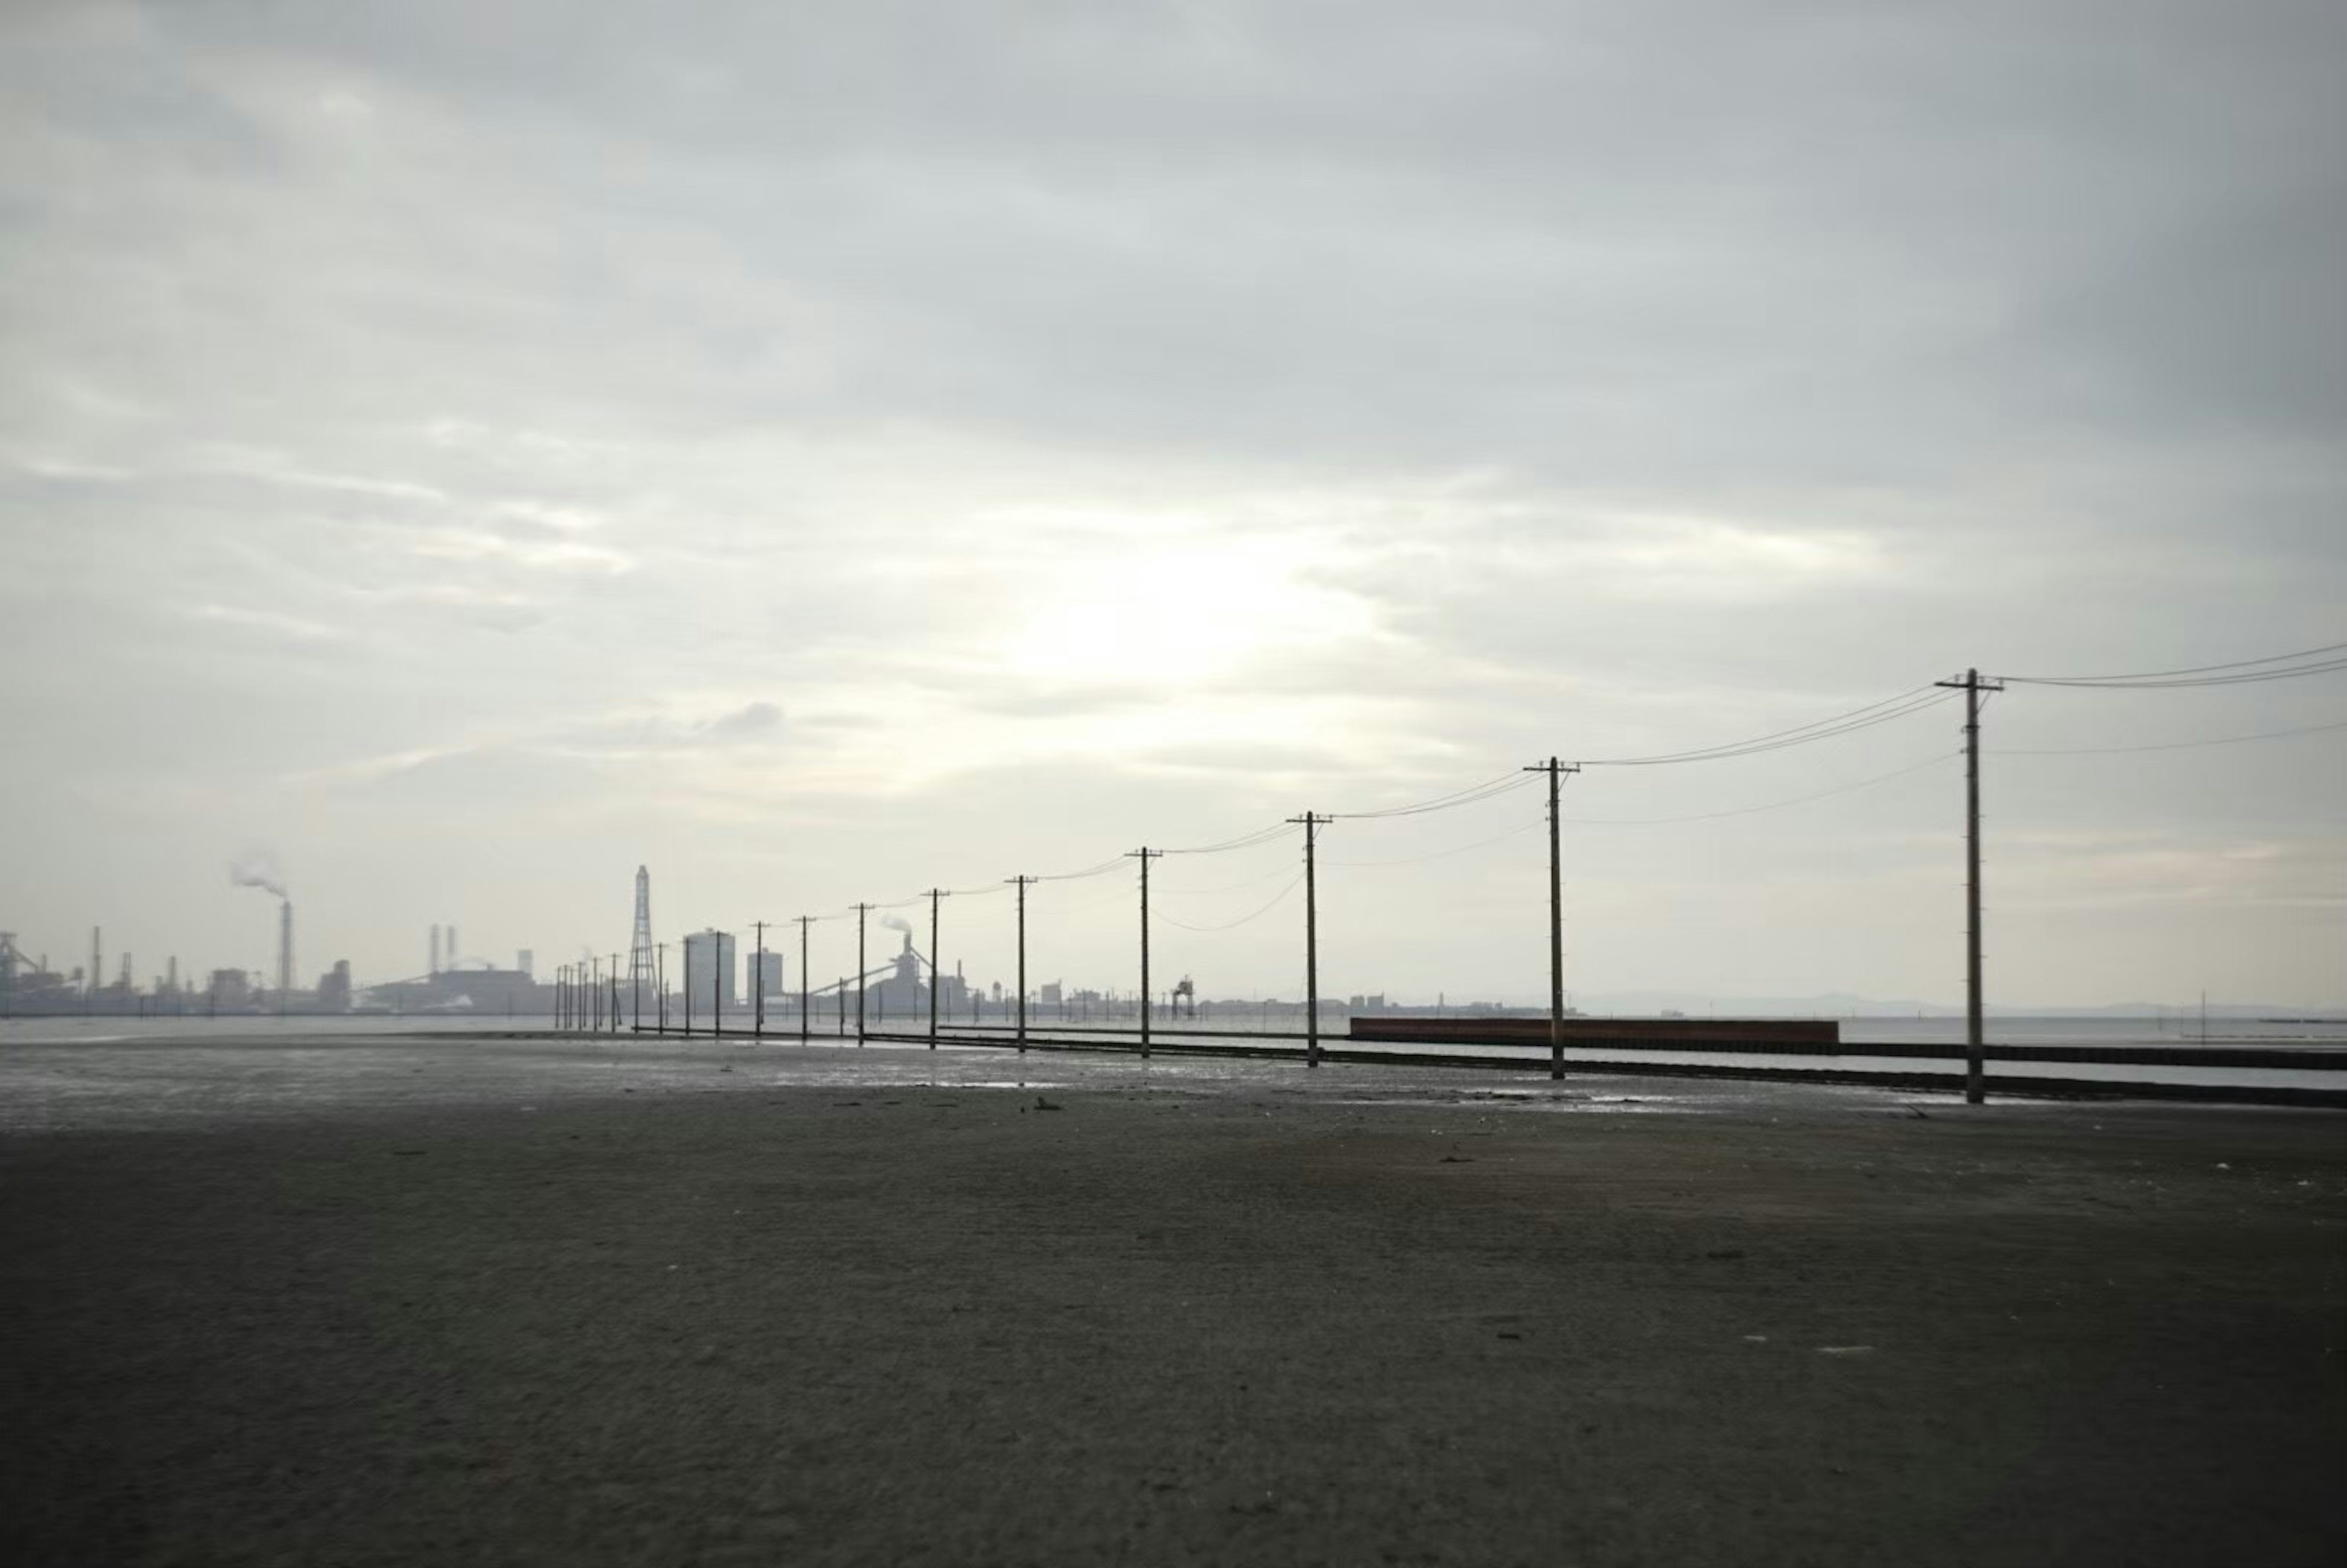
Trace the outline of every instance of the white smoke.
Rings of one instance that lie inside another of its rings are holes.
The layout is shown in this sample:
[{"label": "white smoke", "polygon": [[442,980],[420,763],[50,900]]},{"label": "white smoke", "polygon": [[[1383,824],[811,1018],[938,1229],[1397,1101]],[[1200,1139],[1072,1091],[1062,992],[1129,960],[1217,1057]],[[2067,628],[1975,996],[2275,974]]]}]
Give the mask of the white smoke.
[{"label": "white smoke", "polygon": [[909,935],[913,934],[913,927],[902,917],[894,914],[883,915],[880,924],[884,927],[898,930]]},{"label": "white smoke", "polygon": [[290,902],[290,897],[273,856],[266,849],[250,848],[233,856],[229,868],[232,885],[259,887]]}]

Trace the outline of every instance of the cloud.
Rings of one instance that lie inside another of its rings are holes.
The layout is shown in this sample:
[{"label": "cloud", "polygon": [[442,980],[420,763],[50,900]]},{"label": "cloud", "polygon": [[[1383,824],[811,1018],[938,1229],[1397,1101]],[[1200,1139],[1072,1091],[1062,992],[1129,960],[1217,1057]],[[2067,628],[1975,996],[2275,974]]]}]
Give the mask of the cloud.
[{"label": "cloud", "polygon": [[738,709],[696,726],[696,733],[719,740],[733,740],[759,737],[771,733],[780,727],[783,716],[780,708],[769,702],[761,701],[751,702]]},{"label": "cloud", "polygon": [[268,640],[300,645],[333,644],[350,641],[353,634],[347,630],[300,616],[279,611],[210,603],[195,606],[187,613],[198,622],[229,628]]},{"label": "cloud", "polygon": [[[0,719],[46,765],[0,779],[0,808],[56,829],[10,848],[9,883],[67,927],[134,907],[208,929],[216,874],[167,892],[146,874],[192,832],[238,833],[237,802],[281,804],[289,847],[348,887],[403,888],[418,842],[515,887],[511,918],[554,951],[594,899],[575,888],[615,829],[714,907],[938,884],[938,861],[1118,852],[1162,827],[1407,799],[1547,754],[1661,750],[1796,724],[1959,668],[2158,668],[2330,641],[2347,588],[2340,176],[2336,6],[2137,6],[2117,34],[2097,9],[1886,6],[1804,14],[1761,30],[1727,4],[1071,7],[709,5],[681,33],[653,5],[416,3],[394,8],[13,7],[1,21],[0,650],[20,671]],[[1750,878],[1843,877],[1737,951],[1793,989],[1946,992],[1942,850],[1927,793],[1859,801],[1816,830],[1755,817]],[[2188,758],[2173,770],[1994,774],[1997,813],[2049,830],[2166,825],[2193,867],[2228,844],[2291,843],[2334,873],[2324,752]],[[2078,924],[2032,951],[2101,955],[2135,992],[2213,951],[2243,979],[2319,969],[2273,902],[2211,938],[2150,867],[2108,907],[2169,911],[2121,941]],[[2144,703],[2011,692],[1992,712],[2017,744],[2244,732],[2307,722],[2306,696],[2261,689]],[[1585,815],[1658,815],[1818,788],[1952,742],[1932,716],[1717,783],[1656,778]],[[1545,958],[1459,883],[1463,913],[1363,989],[1524,989]],[[1650,832],[1637,861],[1583,846],[1600,886],[1706,886],[1729,861]],[[1363,923],[1419,930],[1447,893],[1348,894]],[[1885,911],[1854,978],[1830,911],[1858,896]],[[1663,967],[1678,950],[1653,933],[1590,961]]]}]

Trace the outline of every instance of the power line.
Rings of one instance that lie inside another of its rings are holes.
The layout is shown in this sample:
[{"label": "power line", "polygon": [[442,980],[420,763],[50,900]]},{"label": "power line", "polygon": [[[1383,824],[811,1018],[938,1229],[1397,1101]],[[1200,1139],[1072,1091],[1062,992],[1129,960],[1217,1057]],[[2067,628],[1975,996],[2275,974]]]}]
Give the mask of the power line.
[{"label": "power line", "polygon": [[2193,749],[2281,738],[2347,729],[2347,721],[2296,728],[2194,741],[2120,746],[2055,748],[1993,748],[1992,755],[2022,755],[2106,754]]},{"label": "power line", "polygon": [[1304,874],[1299,870],[1270,900],[1249,914],[1229,922],[1217,925],[1201,926],[1191,925],[1162,913],[1155,914],[1153,917],[1193,933],[1212,933],[1232,929],[1258,918],[1278,906],[1304,879]]},{"label": "power line", "polygon": [[1333,814],[1337,820],[1370,820],[1415,815],[1472,804],[1510,794],[1527,785],[1531,781],[1515,772],[1423,801],[1403,805],[1363,812]]},{"label": "power line", "polygon": [[1614,819],[1569,817],[1564,820],[1573,825],[1645,825],[1715,820],[1776,810],[1850,793],[1944,764],[1959,753],[1944,753],[1894,771],[1826,790],[1756,805],[1717,812],[1650,818]]},{"label": "power line", "polygon": [[1647,756],[1589,759],[1584,766],[1648,766],[1731,759],[1799,746],[1875,727],[1953,700],[1952,693],[1935,692],[1929,684],[1861,708],[1804,726],[1722,745]]},{"label": "power line", "polygon": [[1533,818],[1499,835],[1423,855],[1390,859],[1365,860],[1331,860],[1326,864],[1348,867],[1379,867],[1417,864],[1453,856],[1509,839],[1544,825],[1545,815]]},{"label": "power line", "polygon": [[1254,846],[1283,835],[1284,824],[1272,824],[1259,829],[1225,840],[1201,845],[1170,849],[1161,852],[1164,854],[1187,856],[1223,853]]},{"label": "power line", "polygon": [[2196,678],[2079,681],[2022,677],[2017,683],[2087,690],[2166,690],[2204,688],[2255,683],[2291,679],[2347,670],[2347,657],[2338,660],[2260,672]]},{"label": "power line", "polygon": [[1243,890],[1261,886],[1281,875],[1286,866],[1274,866],[1271,870],[1240,881],[1205,888],[1182,888],[1159,886],[1158,891],[1161,896],[1202,897]]},{"label": "power line", "polygon": [[1084,869],[1067,873],[1046,875],[1037,879],[1042,881],[1067,881],[1083,879],[1102,875],[1122,864],[1125,856],[1119,855]]},{"label": "power line", "polygon": [[[2004,676],[2004,681],[2033,684],[2095,684],[2169,681],[2177,678],[2253,670],[2259,667],[2290,664],[2323,657],[2331,661],[2311,669],[2294,669],[2243,677],[2249,679],[2285,678],[2304,673],[2317,673],[2347,664],[2347,661],[2329,657],[2347,653],[2347,642],[2258,659],[2152,671],[2099,675],[2033,676]],[[2205,683],[2229,683],[2232,678]],[[2179,684],[2203,683],[2179,681]]]}]

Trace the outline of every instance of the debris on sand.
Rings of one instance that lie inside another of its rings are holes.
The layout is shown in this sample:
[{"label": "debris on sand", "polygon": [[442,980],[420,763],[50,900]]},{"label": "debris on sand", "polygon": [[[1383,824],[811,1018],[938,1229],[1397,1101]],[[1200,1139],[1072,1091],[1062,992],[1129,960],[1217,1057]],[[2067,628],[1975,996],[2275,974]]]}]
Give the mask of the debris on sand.
[{"label": "debris on sand", "polygon": [[1061,1105],[1049,1101],[1044,1096],[1037,1095],[1035,1110],[1043,1111],[1059,1111],[1064,1108]]}]

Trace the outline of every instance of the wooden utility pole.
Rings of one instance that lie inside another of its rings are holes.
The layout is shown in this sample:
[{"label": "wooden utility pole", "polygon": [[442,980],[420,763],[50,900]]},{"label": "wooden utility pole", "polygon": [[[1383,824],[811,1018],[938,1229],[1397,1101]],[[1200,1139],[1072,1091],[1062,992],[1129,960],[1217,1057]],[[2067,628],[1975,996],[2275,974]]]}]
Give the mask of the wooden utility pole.
[{"label": "wooden utility pole", "polygon": [[866,916],[872,906],[859,902],[856,907],[858,917],[857,941],[858,962],[857,972],[856,1040],[859,1049],[864,1045],[866,1037]]},{"label": "wooden utility pole", "polygon": [[615,953],[610,956],[610,967],[608,972],[609,981],[610,1020],[610,1032],[620,1033],[622,1014],[620,997],[617,988],[620,955]]},{"label": "wooden utility pole", "polygon": [[1935,683],[1942,687],[1963,690],[1966,695],[1965,752],[1966,757],[1967,976],[1966,1097],[1971,1104],[1984,1103],[1984,1041],[1980,824],[1979,731],[1983,692],[2004,691],[2004,682],[1982,678],[1977,669],[1968,669],[1963,676]]},{"label": "wooden utility pole", "polygon": [[932,904],[931,943],[928,958],[929,976],[928,1035],[928,1050],[937,1050],[939,993],[941,989],[942,976],[938,965],[938,914],[940,900],[948,894],[944,890],[933,888],[927,893]]},{"label": "wooden utility pole", "polygon": [[723,1004],[727,976],[722,935],[712,927],[709,933],[712,976],[712,1040],[722,1037]]},{"label": "wooden utility pole", "polygon": [[802,938],[801,989],[801,1021],[800,1037],[803,1046],[808,1042],[810,1036],[809,1008],[810,1002],[810,970],[808,965],[808,935],[809,927],[815,917],[801,916],[795,918],[801,928]]},{"label": "wooden utility pole", "polygon": [[764,990],[763,978],[764,932],[768,923],[757,920],[753,925],[756,946],[751,983],[753,993],[753,1038],[761,1038],[763,1034],[763,1010]]},{"label": "wooden utility pole", "polygon": [[1017,1020],[1016,1040],[1018,1050],[1023,1054],[1027,1050],[1026,918],[1026,888],[1040,879],[1034,876],[1021,875],[1007,880],[1015,885],[1017,902]]},{"label": "wooden utility pole", "polygon": [[1330,823],[1333,818],[1308,811],[1301,816],[1286,820],[1305,826],[1305,870],[1307,927],[1307,1067],[1317,1068],[1321,1061],[1317,968],[1317,887],[1315,850],[1317,826]]},{"label": "wooden utility pole", "polygon": [[657,1032],[664,1036],[666,1023],[665,949],[667,943],[656,944],[655,980]]},{"label": "wooden utility pole", "polygon": [[1523,770],[1548,774],[1550,954],[1551,983],[1550,1014],[1551,1080],[1563,1079],[1563,1006],[1560,811],[1560,787],[1563,774],[1580,771],[1578,764],[1563,764],[1553,755],[1544,763]]},{"label": "wooden utility pole", "polygon": [[1127,856],[1140,860],[1140,1055],[1144,1061],[1150,1056],[1151,1029],[1150,934],[1148,889],[1150,861],[1162,856],[1164,852],[1143,847]]}]

